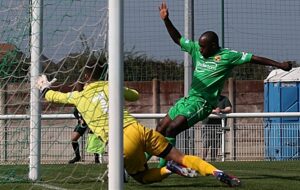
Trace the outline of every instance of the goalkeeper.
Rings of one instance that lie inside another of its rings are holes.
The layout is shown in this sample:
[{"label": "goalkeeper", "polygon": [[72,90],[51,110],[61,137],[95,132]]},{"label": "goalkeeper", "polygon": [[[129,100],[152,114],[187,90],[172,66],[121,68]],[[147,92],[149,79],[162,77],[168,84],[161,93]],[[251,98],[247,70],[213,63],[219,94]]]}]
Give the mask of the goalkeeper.
[{"label": "goalkeeper", "polygon": [[[124,140],[124,167],[130,175],[137,181],[143,184],[147,184],[161,181],[173,173],[176,173],[183,176],[191,177],[195,176],[194,170],[203,176],[210,175],[214,176],[220,181],[230,186],[238,186],[241,182],[235,177],[231,176],[216,168],[212,165],[203,160],[198,157],[189,155],[185,155],[177,149],[172,146],[162,135],[154,130],[146,128],[142,125],[124,109],[124,126],[123,130]],[[103,63],[97,63],[97,61],[90,60],[86,65],[83,72],[86,84],[82,92],[74,91],[67,93],[56,91],[50,89],[51,83],[47,79],[45,75],[40,76],[37,80],[36,85],[40,90],[47,101],[52,102],[75,105],[90,129],[104,142],[108,143],[108,133],[109,129],[108,120],[108,81],[98,81],[99,77],[103,71]],[[144,152],[164,158],[169,161],[166,167],[158,168],[148,168],[146,158]],[[132,89],[124,88],[124,94],[125,100],[132,101],[136,101],[139,97],[138,92]]]}]

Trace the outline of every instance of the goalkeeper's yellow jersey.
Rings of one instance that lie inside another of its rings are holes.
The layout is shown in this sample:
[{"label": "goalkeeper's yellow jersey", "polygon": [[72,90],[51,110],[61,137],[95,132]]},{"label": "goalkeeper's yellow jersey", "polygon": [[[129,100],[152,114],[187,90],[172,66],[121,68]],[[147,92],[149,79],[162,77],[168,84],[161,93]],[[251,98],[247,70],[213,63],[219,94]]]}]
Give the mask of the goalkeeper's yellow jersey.
[{"label": "goalkeeper's yellow jersey", "polygon": [[[71,104],[75,105],[90,129],[106,143],[108,140],[108,93],[108,81],[97,81],[85,86],[83,90],[79,92],[75,91],[67,93],[57,92],[59,91],[48,90],[45,95],[46,100],[49,101],[58,103]],[[124,94],[125,100],[134,101],[138,99],[139,96],[137,91],[127,88],[125,88]],[[125,127],[137,121],[134,117],[130,115],[128,111],[124,109],[124,120],[123,122]]]}]

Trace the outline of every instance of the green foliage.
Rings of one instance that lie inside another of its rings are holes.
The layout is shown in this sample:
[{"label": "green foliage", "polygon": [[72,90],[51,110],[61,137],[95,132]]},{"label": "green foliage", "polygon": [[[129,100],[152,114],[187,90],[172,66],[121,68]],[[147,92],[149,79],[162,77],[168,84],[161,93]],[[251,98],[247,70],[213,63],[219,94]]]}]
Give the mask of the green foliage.
[{"label": "green foliage", "polygon": [[[44,67],[44,73],[51,78],[57,78],[59,82],[70,83],[77,81],[82,81],[83,74],[83,70],[85,66],[88,62],[99,62],[104,65],[106,64],[107,60],[105,51],[100,51],[98,52],[90,52],[76,53],[72,53],[70,54],[58,63],[57,64],[49,63]],[[105,73],[103,73],[102,78],[106,77],[105,76]]]},{"label": "green foliage", "polygon": [[[155,78],[159,80],[166,81],[166,80],[173,81],[184,80],[184,63],[168,59],[164,60],[156,60],[138,52],[131,51],[124,54],[124,81],[150,81]],[[105,72],[101,77],[101,79],[107,79],[107,53],[105,50],[93,51],[85,47],[83,52],[76,53],[72,53],[67,56],[58,63],[54,63],[43,55],[42,58],[42,73],[44,73],[50,78],[56,77],[59,82],[68,83],[72,83],[79,80],[82,80],[82,72],[87,62],[93,61],[96,62],[100,62],[105,65]],[[9,80],[9,82],[19,82],[25,79],[28,75],[30,63],[30,58],[27,58],[26,55],[15,48],[14,50],[8,51],[1,57],[0,72],[0,80],[5,81]],[[235,67],[231,75],[231,76],[237,80],[264,80],[273,68],[250,63]],[[299,65],[293,63],[294,67]]]},{"label": "green foliage", "polygon": [[162,81],[171,80],[183,80],[184,78],[184,70],[183,63],[179,63],[175,61],[169,60],[168,59],[163,61],[155,60],[151,58],[149,58],[145,55],[141,55],[137,53],[128,53],[125,55],[124,62],[124,80],[127,81],[150,81],[155,78],[159,80],[164,80]]},{"label": "green foliage", "polygon": [[1,83],[6,82],[19,82],[24,80],[24,79],[29,76],[27,75],[29,70],[30,63],[30,59],[26,57],[27,56],[18,49],[14,47],[13,51],[12,49],[6,50],[0,50],[3,52],[0,59],[1,60],[0,69],[0,79]]},{"label": "green foliage", "polygon": [[256,64],[251,64],[251,63],[249,64],[245,64],[238,66],[234,68],[231,74],[231,76],[237,80],[262,80],[266,79],[268,75],[272,69],[271,67],[268,67]]},{"label": "green foliage", "polygon": [[[168,60],[160,61],[149,58],[145,55],[141,55],[137,53],[126,53],[124,59],[124,81],[150,81],[155,78],[162,80],[183,80],[183,63],[177,63],[176,61]],[[83,69],[87,62],[92,61],[97,61],[101,63],[107,63],[107,53],[103,50],[95,52],[74,53],[69,55],[57,64],[49,63],[44,66],[44,73],[51,78],[56,77],[59,82],[70,83],[81,79]],[[106,73],[103,73],[102,78],[106,78]]]}]

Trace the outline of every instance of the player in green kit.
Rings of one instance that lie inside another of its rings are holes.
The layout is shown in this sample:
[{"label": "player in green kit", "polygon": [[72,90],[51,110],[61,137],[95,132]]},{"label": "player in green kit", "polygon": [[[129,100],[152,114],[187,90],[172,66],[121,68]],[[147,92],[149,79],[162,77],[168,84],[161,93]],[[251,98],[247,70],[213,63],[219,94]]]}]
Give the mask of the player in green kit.
[{"label": "player in green kit", "polygon": [[[222,91],[224,84],[234,67],[240,65],[247,63],[273,66],[287,71],[291,70],[292,66],[290,62],[279,63],[279,62],[262,57],[256,56],[250,53],[240,52],[222,48],[219,46],[218,37],[216,33],[212,31],[207,31],[201,35],[198,41],[192,41],[184,38],[174,26],[169,18],[168,8],[165,2],[163,2],[159,8],[160,16],[164,23],[170,36],[175,43],[180,46],[182,51],[188,52],[192,58],[194,70],[191,87],[188,93],[188,96],[182,98],[178,101],[169,109],[168,113],[159,123],[156,130],[165,136],[169,140],[171,144],[175,145],[175,138],[177,134],[191,127],[198,122],[208,117],[212,111],[217,105],[218,98]],[[165,161],[161,159],[159,167],[165,165]]]}]

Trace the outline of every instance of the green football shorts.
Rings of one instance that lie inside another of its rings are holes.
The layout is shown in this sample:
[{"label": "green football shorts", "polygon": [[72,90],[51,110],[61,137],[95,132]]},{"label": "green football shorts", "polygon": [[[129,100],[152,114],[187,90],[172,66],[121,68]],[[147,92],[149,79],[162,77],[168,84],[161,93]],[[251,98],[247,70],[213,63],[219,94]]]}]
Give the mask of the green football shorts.
[{"label": "green football shorts", "polygon": [[213,109],[213,106],[212,106],[204,99],[200,97],[192,96],[187,96],[189,97],[184,97],[180,99],[176,102],[174,106],[171,107],[168,113],[168,114],[173,121],[177,116],[181,115],[185,117],[186,118],[188,123],[188,127],[192,126],[198,122],[203,120],[209,116]]}]

